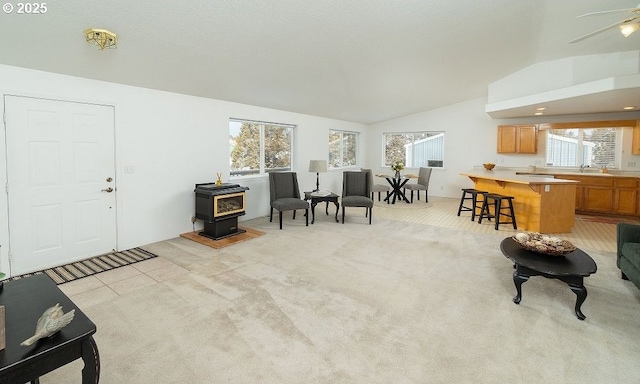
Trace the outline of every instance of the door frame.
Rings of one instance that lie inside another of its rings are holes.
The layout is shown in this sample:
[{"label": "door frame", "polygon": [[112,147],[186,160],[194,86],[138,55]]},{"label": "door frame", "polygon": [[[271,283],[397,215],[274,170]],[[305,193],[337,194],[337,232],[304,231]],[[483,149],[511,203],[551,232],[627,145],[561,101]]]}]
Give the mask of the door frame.
[{"label": "door frame", "polygon": [[0,220],[0,271],[6,273],[6,278],[13,277],[11,269],[10,252],[10,233],[8,211],[8,194],[6,189],[6,185],[8,181],[7,146],[6,133],[4,119],[6,108],[5,99],[7,96],[12,97],[18,97],[47,100],[61,102],[67,102],[113,107],[114,160],[115,216],[115,250],[120,251],[120,229],[121,227],[119,210],[120,206],[120,195],[118,191],[118,185],[121,174],[120,170],[121,166],[118,154],[118,122],[119,116],[117,103],[113,102],[83,99],[75,97],[67,97],[60,95],[46,95],[28,92],[14,92],[0,89],[0,115],[2,118],[0,128],[0,217],[5,218]]}]

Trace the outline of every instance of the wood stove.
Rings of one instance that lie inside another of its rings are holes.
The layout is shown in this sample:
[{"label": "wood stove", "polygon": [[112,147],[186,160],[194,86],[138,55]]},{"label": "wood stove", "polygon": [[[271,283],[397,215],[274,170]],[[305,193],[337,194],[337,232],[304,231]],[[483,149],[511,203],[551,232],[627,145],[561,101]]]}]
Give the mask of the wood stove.
[{"label": "wood stove", "polygon": [[245,214],[245,191],[250,189],[236,184],[224,183],[220,185],[216,185],[216,183],[195,184],[195,197],[196,218],[204,221],[204,230],[198,234],[216,240],[246,232],[238,227],[238,217]]}]

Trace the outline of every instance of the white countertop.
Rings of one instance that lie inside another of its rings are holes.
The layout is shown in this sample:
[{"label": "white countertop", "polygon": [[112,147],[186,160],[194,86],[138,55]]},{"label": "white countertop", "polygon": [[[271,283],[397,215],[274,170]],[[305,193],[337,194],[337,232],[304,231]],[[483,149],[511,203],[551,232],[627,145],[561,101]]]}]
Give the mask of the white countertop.
[{"label": "white countertop", "polygon": [[517,174],[522,175],[549,175],[553,176],[562,177],[563,175],[572,176],[597,177],[623,177],[640,178],[640,175],[632,174],[603,173],[601,172],[583,172],[585,173],[577,172],[565,172],[543,171],[518,171]]},{"label": "white countertop", "polygon": [[548,177],[537,175],[516,174],[516,172],[511,170],[490,170],[492,171],[474,169],[464,172],[462,172],[461,175],[492,180],[510,182],[520,184],[570,184],[579,183],[578,181],[572,180],[559,179],[552,177]]}]

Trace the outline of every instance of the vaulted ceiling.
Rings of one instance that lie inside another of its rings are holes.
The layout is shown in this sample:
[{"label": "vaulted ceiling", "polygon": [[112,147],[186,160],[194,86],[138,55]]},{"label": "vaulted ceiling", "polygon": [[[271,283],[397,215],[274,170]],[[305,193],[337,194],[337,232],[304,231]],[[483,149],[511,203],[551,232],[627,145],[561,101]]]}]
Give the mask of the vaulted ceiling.
[{"label": "vaulted ceiling", "polygon": [[[634,1],[539,0],[535,1],[494,0],[473,1],[429,0],[244,0],[193,1],[66,0],[47,3],[47,13],[38,15],[0,13],[0,64],[4,64],[100,80],[211,98],[368,124],[440,107],[486,95],[488,84],[534,63],[571,56],[637,50],[640,46],[640,31],[625,39],[616,28],[575,44],[567,44],[570,40],[624,18],[624,13],[577,19],[577,15],[593,11],[636,7]],[[105,28],[118,34],[118,49],[99,51],[85,43],[83,32],[88,27]]]}]

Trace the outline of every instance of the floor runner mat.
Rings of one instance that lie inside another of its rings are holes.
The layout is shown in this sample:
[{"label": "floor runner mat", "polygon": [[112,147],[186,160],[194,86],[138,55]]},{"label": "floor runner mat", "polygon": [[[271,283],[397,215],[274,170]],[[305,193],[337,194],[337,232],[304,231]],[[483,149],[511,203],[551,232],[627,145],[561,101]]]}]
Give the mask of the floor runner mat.
[{"label": "floor runner mat", "polygon": [[38,274],[46,274],[57,284],[61,284],[92,275],[157,257],[157,255],[140,248],[134,248],[132,249],[118,252],[114,252],[71,263],[64,265],[51,268],[36,272],[21,275],[13,277],[7,280],[16,280]]}]

